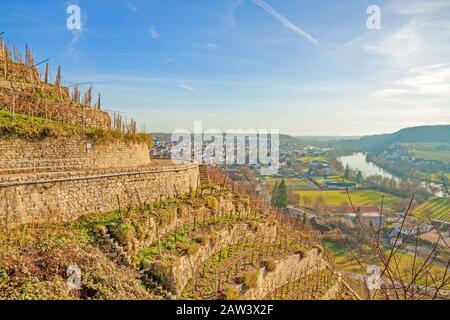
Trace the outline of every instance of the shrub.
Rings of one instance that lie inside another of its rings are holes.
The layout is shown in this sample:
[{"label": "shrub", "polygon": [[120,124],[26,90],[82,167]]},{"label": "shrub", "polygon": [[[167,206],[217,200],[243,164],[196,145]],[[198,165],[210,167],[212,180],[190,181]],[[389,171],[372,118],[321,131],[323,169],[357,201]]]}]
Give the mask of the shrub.
[{"label": "shrub", "polygon": [[218,202],[216,198],[212,196],[210,196],[206,197],[207,204],[206,202],[207,209],[208,208],[212,210],[216,210],[217,206],[218,206]]},{"label": "shrub", "polygon": [[200,235],[195,238],[195,242],[196,242],[202,245],[206,245],[209,241],[210,238],[209,237],[207,234],[202,234]]},{"label": "shrub", "polygon": [[172,208],[160,208],[162,209],[158,210],[158,214],[162,222],[167,223],[171,223],[174,219],[177,211],[175,207],[170,207]]},{"label": "shrub", "polygon": [[94,224],[93,231],[95,232],[106,233],[108,229],[107,228],[105,225],[101,224],[96,224],[95,226]]},{"label": "shrub", "polygon": [[323,254],[324,250],[322,246],[318,244],[316,244],[312,246],[314,248],[318,250],[318,254],[320,255]]},{"label": "shrub", "polygon": [[237,289],[233,286],[231,285],[227,285],[224,290],[224,299],[227,300],[239,300],[239,293]]},{"label": "shrub", "polygon": [[264,262],[263,264],[266,269],[266,270],[270,272],[275,270],[276,266],[276,263],[274,259],[272,258],[267,258]]},{"label": "shrub", "polygon": [[119,242],[122,243],[126,243],[134,238],[135,232],[135,231],[132,225],[128,223],[123,223],[125,224],[120,224],[117,228],[117,232],[116,234]]},{"label": "shrub", "polygon": [[188,246],[186,244],[179,242],[177,242],[176,247],[177,250],[184,251],[184,253],[187,253],[188,249]]},{"label": "shrub", "polygon": [[250,198],[247,196],[242,196],[240,199],[242,203],[248,206],[249,204],[250,206]]},{"label": "shrub", "polygon": [[210,234],[210,241],[213,245],[217,243],[220,239],[219,235],[215,232],[214,232]]},{"label": "shrub", "polygon": [[188,246],[187,245],[187,249],[186,253],[190,256],[191,256],[197,252],[199,251],[200,247],[198,244],[192,244]]},{"label": "shrub", "polygon": [[0,264],[0,288],[8,283],[9,277],[8,273],[7,272],[7,268]]},{"label": "shrub", "polygon": [[250,220],[252,221],[248,221],[247,224],[249,225],[250,229],[251,229],[256,232],[259,231],[260,225],[258,222],[254,221]]},{"label": "shrub", "polygon": [[301,249],[300,249],[295,252],[295,253],[300,255],[300,259],[302,259],[306,257],[306,253],[305,250]]},{"label": "shrub", "polygon": [[249,271],[245,272],[243,280],[244,280],[244,284],[246,287],[247,288],[252,289],[250,288],[255,288],[257,284],[257,282],[259,275],[258,271],[254,270]]}]

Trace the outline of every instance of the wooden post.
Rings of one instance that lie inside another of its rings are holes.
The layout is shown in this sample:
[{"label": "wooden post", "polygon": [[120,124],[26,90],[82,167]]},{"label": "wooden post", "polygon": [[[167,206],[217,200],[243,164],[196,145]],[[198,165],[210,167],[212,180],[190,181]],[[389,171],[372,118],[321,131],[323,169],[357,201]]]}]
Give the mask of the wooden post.
[{"label": "wooden post", "polygon": [[4,79],[6,82],[7,78],[7,61],[5,44],[3,38],[2,39],[2,55],[3,59],[4,75]]},{"label": "wooden post", "polygon": [[197,225],[197,211],[194,216],[194,231],[196,231]]},{"label": "wooden post", "polygon": [[34,96],[35,93],[35,89],[33,76],[32,67],[31,65],[30,70],[30,77],[32,88],[32,92]]},{"label": "wooden post", "polygon": [[178,218],[176,213],[175,218],[176,219],[175,226],[175,234],[174,238],[175,246],[175,248],[177,244],[177,240],[178,226]]},{"label": "wooden post", "polygon": [[215,297],[217,297],[219,289],[218,278],[217,270],[216,269],[215,276]]},{"label": "wooden post", "polygon": [[86,125],[85,124],[85,118],[84,105],[81,106],[82,112],[82,126],[84,129]]},{"label": "wooden post", "polygon": [[13,99],[12,114],[12,124],[14,127],[15,123],[15,95],[13,95]]}]

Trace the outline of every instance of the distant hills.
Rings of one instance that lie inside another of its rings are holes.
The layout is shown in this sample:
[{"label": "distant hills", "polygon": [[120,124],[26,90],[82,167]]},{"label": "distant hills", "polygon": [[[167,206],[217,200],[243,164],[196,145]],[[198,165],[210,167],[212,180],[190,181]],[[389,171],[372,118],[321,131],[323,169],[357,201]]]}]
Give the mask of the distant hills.
[{"label": "distant hills", "polygon": [[[313,140],[312,137],[307,137],[306,140],[312,142],[313,141],[319,145],[331,147],[339,147],[347,149],[352,149],[360,151],[374,151],[383,149],[393,144],[410,143],[450,143],[450,125],[436,125],[432,126],[425,126],[406,128],[391,134],[386,134],[366,136],[356,139],[347,138],[347,139],[338,138],[327,140],[320,138]],[[298,137],[299,141],[303,141],[303,137]]]},{"label": "distant hills", "polygon": [[[405,128],[391,134],[370,135],[361,137],[353,136],[292,136],[284,134],[280,134],[280,139],[282,143],[302,145],[304,146],[311,145],[326,147],[335,147],[352,151],[375,151],[384,149],[389,146],[394,144],[409,143],[439,143],[450,144],[450,125],[434,125],[430,126],[424,126]],[[170,134],[166,133],[154,133],[154,136],[170,140]]]}]

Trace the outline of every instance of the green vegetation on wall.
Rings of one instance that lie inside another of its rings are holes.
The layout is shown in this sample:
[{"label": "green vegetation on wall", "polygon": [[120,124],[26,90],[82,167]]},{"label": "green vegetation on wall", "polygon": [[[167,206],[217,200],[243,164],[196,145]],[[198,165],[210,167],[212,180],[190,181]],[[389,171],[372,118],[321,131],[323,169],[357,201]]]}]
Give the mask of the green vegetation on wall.
[{"label": "green vegetation on wall", "polygon": [[82,127],[48,120],[44,118],[18,114],[14,114],[14,120],[11,112],[0,111],[0,137],[6,137],[32,139],[57,138],[77,136],[99,142],[105,142],[124,141],[136,143],[146,143],[150,149],[152,146],[152,138],[150,134],[136,133],[138,134],[125,133],[115,130],[96,128]]}]

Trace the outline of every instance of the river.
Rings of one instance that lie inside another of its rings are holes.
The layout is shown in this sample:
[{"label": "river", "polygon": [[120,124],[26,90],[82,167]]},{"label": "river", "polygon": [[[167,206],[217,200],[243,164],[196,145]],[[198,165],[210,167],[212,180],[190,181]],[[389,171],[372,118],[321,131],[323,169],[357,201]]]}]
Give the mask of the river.
[{"label": "river", "polygon": [[399,180],[399,178],[390,173],[384,169],[371,162],[367,161],[366,155],[362,153],[356,153],[350,156],[344,156],[337,159],[342,163],[344,167],[348,166],[352,169],[361,171],[362,174],[365,178],[369,176],[378,175],[389,178]]},{"label": "river", "polygon": [[[344,167],[348,166],[352,169],[361,171],[362,174],[365,178],[369,176],[378,175],[399,181],[400,179],[399,177],[392,174],[386,170],[371,162],[367,160],[366,154],[362,153],[356,153],[350,156],[344,156],[337,159],[342,163]],[[425,182],[421,182],[425,186],[432,186],[437,188],[442,189],[441,185]],[[434,194],[437,196],[442,197],[444,192],[440,191]]]}]

